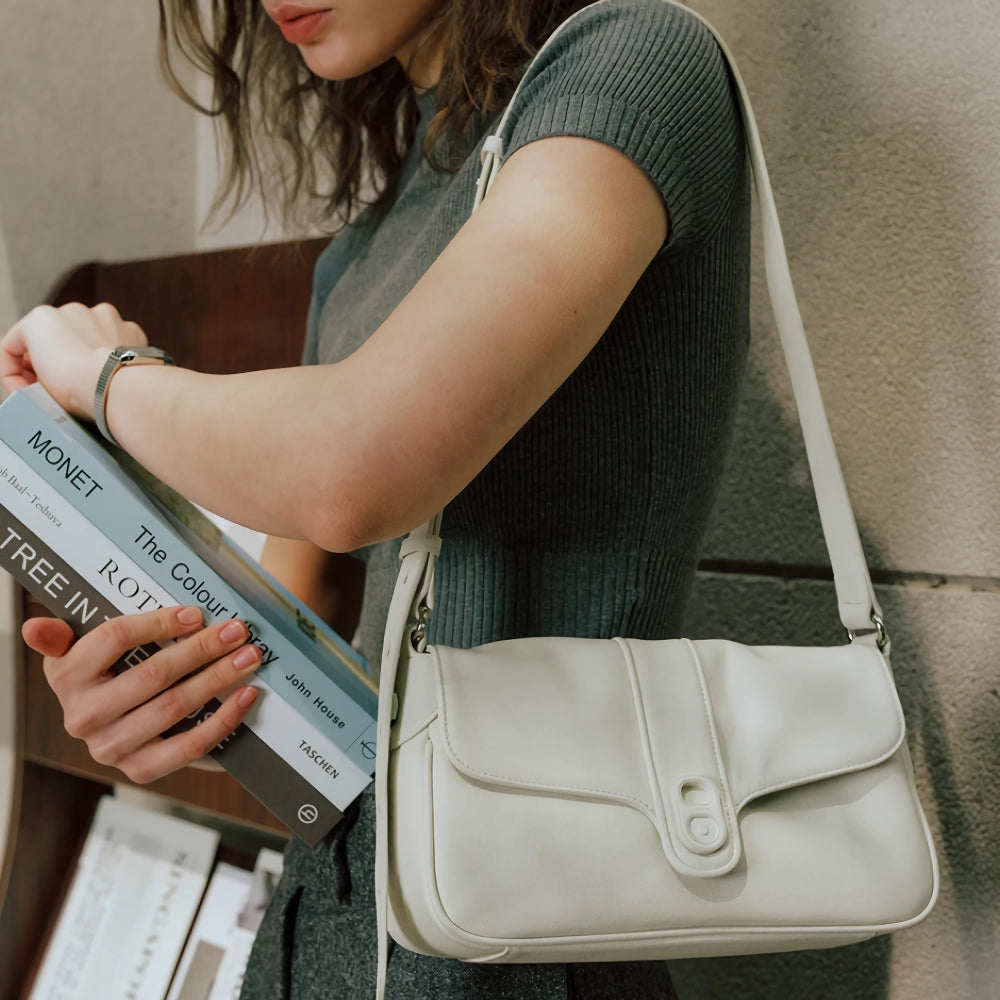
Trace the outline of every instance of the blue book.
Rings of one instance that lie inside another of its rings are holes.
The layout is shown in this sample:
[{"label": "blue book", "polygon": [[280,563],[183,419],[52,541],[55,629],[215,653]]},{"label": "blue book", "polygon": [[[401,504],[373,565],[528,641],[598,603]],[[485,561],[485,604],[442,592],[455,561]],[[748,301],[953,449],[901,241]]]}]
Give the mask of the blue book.
[{"label": "blue book", "polygon": [[[377,687],[362,656],[282,586],[194,506],[154,478],[124,452],[105,445],[70,418],[38,383],[12,393],[0,406],[0,439],[35,473],[58,492],[127,558],[123,561],[109,557],[96,571],[101,584],[133,596],[135,611],[158,607],[164,591],[175,602],[201,606],[207,623],[237,616],[252,628],[251,640],[260,648],[264,660],[255,675],[368,776],[373,772]],[[136,567],[161,589],[155,594],[137,578]]]}]

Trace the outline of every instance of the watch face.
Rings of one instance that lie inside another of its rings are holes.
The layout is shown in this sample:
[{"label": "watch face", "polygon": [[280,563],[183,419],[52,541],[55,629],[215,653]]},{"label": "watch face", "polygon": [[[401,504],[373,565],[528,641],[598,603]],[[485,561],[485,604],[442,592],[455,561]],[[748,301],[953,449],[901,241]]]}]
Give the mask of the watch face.
[{"label": "watch face", "polygon": [[111,357],[120,364],[127,364],[139,359],[147,359],[159,361],[169,365],[173,364],[172,358],[164,351],[158,348],[144,346],[136,347],[120,346],[111,351]]}]

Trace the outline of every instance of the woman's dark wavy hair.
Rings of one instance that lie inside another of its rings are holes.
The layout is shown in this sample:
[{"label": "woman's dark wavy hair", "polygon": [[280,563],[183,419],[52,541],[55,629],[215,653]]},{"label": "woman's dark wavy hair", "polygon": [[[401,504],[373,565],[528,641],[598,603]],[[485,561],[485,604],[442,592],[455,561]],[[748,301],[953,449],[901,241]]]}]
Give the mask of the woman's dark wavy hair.
[{"label": "woman's dark wavy hair", "polygon": [[[219,119],[229,155],[213,211],[230,200],[234,211],[254,188],[279,202],[287,219],[293,217],[305,198],[311,202],[311,222],[338,228],[364,203],[383,206],[391,199],[397,174],[414,139],[417,111],[412,88],[395,58],[356,79],[330,82],[313,74],[265,13],[259,0],[159,0],[161,65],[171,87],[194,107]],[[468,151],[466,138],[473,126],[494,115],[504,104],[526,62],[556,25],[579,5],[579,0],[443,0],[436,27],[444,46],[443,69],[435,90],[437,110],[424,139],[424,152],[441,169],[456,169]],[[173,60],[178,54],[213,80],[213,99],[204,107],[179,79]],[[315,217],[317,198],[321,220]]]}]

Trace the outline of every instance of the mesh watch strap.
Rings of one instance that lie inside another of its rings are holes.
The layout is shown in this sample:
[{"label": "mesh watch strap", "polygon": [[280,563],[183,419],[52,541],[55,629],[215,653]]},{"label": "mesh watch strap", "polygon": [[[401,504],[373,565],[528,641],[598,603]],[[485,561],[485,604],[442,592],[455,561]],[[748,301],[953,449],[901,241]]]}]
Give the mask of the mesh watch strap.
[{"label": "mesh watch strap", "polygon": [[96,384],[94,399],[94,420],[101,434],[113,444],[118,444],[109,429],[106,420],[107,389],[113,376],[122,367],[134,364],[157,364],[174,365],[174,359],[161,349],[145,346],[120,346],[113,349],[103,367]]}]

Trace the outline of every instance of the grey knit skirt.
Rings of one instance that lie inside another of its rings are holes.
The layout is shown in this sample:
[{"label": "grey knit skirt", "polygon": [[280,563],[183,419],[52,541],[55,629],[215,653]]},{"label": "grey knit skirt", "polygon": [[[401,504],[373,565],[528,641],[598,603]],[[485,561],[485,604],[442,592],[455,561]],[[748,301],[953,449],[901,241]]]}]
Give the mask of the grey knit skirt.
[{"label": "grey knit skirt", "polygon": [[[257,936],[239,1000],[366,1000],[374,996],[376,972],[376,933],[373,885],[374,829],[374,802],[369,790],[325,841],[312,850],[294,839],[286,850],[284,871]],[[673,1000],[675,996],[666,962],[553,965],[479,965],[419,956],[397,945],[391,951],[388,974],[388,1000],[613,1000]]]}]

